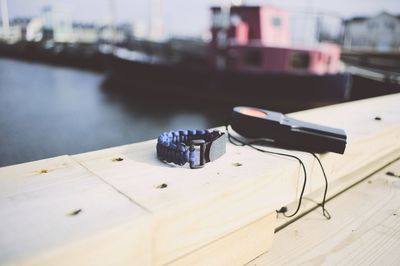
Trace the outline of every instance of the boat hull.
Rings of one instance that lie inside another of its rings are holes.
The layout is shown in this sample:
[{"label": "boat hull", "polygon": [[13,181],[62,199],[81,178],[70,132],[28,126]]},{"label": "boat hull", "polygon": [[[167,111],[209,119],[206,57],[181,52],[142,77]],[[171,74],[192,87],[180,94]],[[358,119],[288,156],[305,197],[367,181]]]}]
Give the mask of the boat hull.
[{"label": "boat hull", "polygon": [[218,71],[203,67],[190,67],[182,65],[166,65],[126,60],[114,56],[109,63],[109,82],[116,85],[112,88],[131,90],[135,95],[140,96],[164,97],[184,99],[195,101],[200,99],[237,104],[250,104],[262,107],[279,107],[290,106],[292,110],[346,101],[350,98],[351,78],[350,73],[342,73],[326,75],[283,73],[266,72],[260,73],[229,71]]}]

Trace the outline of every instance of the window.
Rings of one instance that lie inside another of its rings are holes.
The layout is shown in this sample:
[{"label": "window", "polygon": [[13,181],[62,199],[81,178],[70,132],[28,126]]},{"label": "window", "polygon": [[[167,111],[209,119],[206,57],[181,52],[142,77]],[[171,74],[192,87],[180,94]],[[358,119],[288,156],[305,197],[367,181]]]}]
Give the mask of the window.
[{"label": "window", "polygon": [[391,30],[389,31],[394,31],[395,27],[395,23],[392,21],[386,21],[384,25],[386,29]]},{"label": "window", "polygon": [[223,25],[223,18],[221,12],[217,11],[219,12],[214,12],[212,16],[212,25],[215,27],[222,27]]},{"label": "window", "polygon": [[275,16],[274,18],[273,16],[271,21],[273,26],[278,27],[282,26],[281,25],[281,19],[282,18],[278,17]]},{"label": "window", "polygon": [[309,67],[310,61],[310,57],[308,53],[300,52],[295,52],[291,54],[290,61],[291,66],[296,69],[306,69]]}]

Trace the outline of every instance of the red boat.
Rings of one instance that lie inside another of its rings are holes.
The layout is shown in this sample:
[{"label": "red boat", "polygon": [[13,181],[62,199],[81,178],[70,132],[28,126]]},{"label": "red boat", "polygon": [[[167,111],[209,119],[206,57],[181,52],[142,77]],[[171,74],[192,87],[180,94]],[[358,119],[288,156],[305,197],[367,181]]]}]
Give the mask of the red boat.
[{"label": "red boat", "polygon": [[215,7],[211,8],[212,15],[211,40],[207,45],[207,56],[203,62],[189,63],[183,60],[179,61],[168,59],[168,57],[135,52],[125,48],[116,48],[111,59],[111,79],[129,84],[129,88],[138,94],[149,93],[160,95],[171,95],[196,99],[203,98],[240,104],[251,104],[266,107],[295,106],[301,108],[348,100],[350,94],[351,74],[339,71],[340,47],[335,44],[319,44],[314,47],[295,47],[291,44],[289,18],[287,10],[270,6],[232,6],[230,7]]}]

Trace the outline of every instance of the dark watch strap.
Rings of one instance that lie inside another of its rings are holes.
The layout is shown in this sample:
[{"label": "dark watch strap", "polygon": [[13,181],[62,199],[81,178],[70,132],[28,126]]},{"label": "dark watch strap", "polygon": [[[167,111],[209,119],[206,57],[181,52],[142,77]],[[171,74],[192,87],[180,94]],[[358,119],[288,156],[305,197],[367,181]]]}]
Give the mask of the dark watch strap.
[{"label": "dark watch strap", "polygon": [[160,135],[157,144],[157,157],[161,160],[171,163],[182,165],[189,163],[191,169],[202,168],[207,163],[215,160],[222,156],[226,151],[226,134],[217,130],[212,131],[206,130],[178,130],[176,131],[165,132]]}]

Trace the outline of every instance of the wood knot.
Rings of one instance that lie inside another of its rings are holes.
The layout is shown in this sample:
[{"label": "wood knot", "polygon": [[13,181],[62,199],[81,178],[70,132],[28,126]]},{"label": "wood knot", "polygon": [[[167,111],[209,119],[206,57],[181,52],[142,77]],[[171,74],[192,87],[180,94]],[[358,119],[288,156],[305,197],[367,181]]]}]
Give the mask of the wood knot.
[{"label": "wood knot", "polygon": [[396,177],[400,178],[400,175],[395,173],[391,171],[387,171],[389,172],[386,172],[386,175],[394,177]]},{"label": "wood knot", "polygon": [[82,212],[82,209],[77,209],[72,211],[66,214],[69,216],[75,216]]},{"label": "wood knot", "polygon": [[156,187],[156,188],[161,189],[166,188],[168,185],[165,183],[163,183],[157,186]]}]

